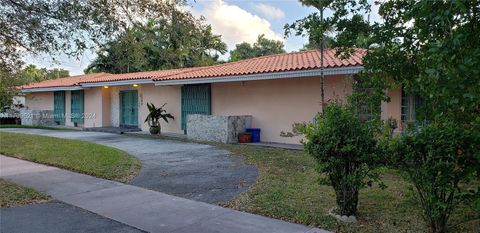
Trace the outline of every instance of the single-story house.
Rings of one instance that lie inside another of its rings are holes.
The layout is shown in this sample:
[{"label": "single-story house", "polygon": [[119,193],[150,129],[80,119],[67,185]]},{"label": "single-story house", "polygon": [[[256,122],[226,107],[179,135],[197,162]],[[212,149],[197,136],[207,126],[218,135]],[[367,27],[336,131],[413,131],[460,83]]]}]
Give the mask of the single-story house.
[{"label": "single-story house", "polygon": [[[251,127],[260,128],[262,142],[299,143],[300,137],[280,137],[281,131],[290,131],[293,123],[298,122],[311,121],[321,109],[320,74],[320,51],[312,50],[284,54],[272,55],[210,66],[157,71],[120,74],[96,73],[50,80],[23,86],[22,91],[27,95],[25,104],[28,110],[53,112],[55,124],[87,128],[98,127],[137,127],[144,131],[148,131],[148,125],[143,121],[148,113],[147,104],[151,102],[158,106],[167,103],[166,110],[176,118],[162,125],[162,132],[179,133],[188,132],[186,123],[188,114],[201,114],[217,116],[230,116],[247,115],[251,116]],[[354,82],[352,76],[362,70],[362,58],[366,51],[358,49],[349,59],[343,60],[337,57],[334,50],[326,50],[324,58],[325,86],[325,100],[333,99],[343,100],[352,93]],[[414,116],[415,99],[407,95],[402,96],[402,90],[387,90],[392,102],[381,104],[382,119],[393,118],[399,122],[412,120]]]}]

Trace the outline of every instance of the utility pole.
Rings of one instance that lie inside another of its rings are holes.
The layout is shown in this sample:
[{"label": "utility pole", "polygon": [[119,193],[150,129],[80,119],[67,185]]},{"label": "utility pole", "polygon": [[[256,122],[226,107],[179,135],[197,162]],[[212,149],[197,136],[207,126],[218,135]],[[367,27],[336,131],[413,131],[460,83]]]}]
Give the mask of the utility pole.
[{"label": "utility pole", "polygon": [[[320,47],[320,59],[321,63],[320,66],[321,84],[321,112],[323,115],[324,111],[324,35],[323,31],[322,31]],[[322,7],[320,10],[320,15],[322,27],[323,29],[323,16],[324,8],[322,5]]]}]

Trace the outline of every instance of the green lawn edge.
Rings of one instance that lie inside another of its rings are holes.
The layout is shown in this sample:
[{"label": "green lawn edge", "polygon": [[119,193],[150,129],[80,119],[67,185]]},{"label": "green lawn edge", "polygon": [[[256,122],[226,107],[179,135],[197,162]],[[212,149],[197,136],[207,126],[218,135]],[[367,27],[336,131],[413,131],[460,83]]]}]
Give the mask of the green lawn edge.
[{"label": "green lawn edge", "polygon": [[131,180],[140,173],[141,166],[141,162],[135,157],[123,151],[118,149],[97,144],[78,140],[66,139],[37,135],[32,135],[20,133],[0,132],[0,154],[30,161],[62,168],[68,170],[111,180],[122,182],[127,182]]},{"label": "green lawn edge", "polygon": [[[186,138],[132,133],[126,133],[125,136],[177,141],[204,144],[218,147],[232,152],[232,156],[239,156],[245,158],[244,163],[257,166],[259,175],[253,185],[246,191],[235,197],[230,201],[220,204],[225,207],[287,221],[326,229],[337,232],[383,232],[387,233],[408,232],[424,232],[428,231],[422,216],[422,211],[416,199],[412,184],[404,180],[398,170],[386,169],[381,179],[389,186],[383,190],[376,185],[361,190],[359,204],[359,221],[354,224],[345,224],[339,222],[328,214],[331,209],[335,207],[335,195],[331,186],[321,184],[320,175],[316,170],[316,163],[313,157],[300,150],[264,147],[241,144],[227,144],[215,142],[199,141]],[[476,214],[474,209],[469,206],[462,206],[456,210],[451,219],[451,223],[455,224],[465,219],[470,219]],[[453,232],[476,232],[480,227],[480,219],[457,225],[449,230]]]},{"label": "green lawn edge", "polygon": [[32,204],[47,202],[51,200],[51,197],[45,194],[39,192],[33,189],[21,186],[18,185],[3,179],[0,179],[0,208],[6,208],[17,207]]}]

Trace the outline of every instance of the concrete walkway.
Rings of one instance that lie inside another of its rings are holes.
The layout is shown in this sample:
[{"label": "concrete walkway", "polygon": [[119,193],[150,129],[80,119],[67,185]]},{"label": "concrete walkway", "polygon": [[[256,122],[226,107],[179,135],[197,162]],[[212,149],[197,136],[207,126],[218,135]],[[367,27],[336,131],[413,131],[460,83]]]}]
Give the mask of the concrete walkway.
[{"label": "concrete walkway", "polygon": [[224,232],[233,233],[237,232],[260,233],[271,232],[280,233],[321,232],[325,231],[300,225],[233,210],[209,204],[181,198],[134,186],[97,178],[90,176],[0,155],[0,177],[23,186],[27,186],[46,193],[61,201],[148,232],[172,232],[177,233],[182,232],[189,233],[194,232],[198,233],[205,232]]},{"label": "concrete walkway", "polygon": [[0,132],[13,132],[87,141],[120,149],[138,158],[142,163],[142,168],[139,175],[130,183],[133,185],[189,199],[210,203],[218,203],[227,201],[247,190],[256,179],[259,170],[254,166],[243,163],[243,158],[230,156],[230,152],[222,149],[207,145],[168,140],[153,139],[100,132],[73,131],[20,128],[2,128]]}]

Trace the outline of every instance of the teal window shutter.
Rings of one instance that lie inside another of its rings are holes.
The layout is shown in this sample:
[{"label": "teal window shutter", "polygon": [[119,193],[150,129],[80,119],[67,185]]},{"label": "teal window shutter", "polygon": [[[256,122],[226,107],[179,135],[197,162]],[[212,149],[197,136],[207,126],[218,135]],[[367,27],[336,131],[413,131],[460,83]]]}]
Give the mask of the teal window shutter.
[{"label": "teal window shutter", "polygon": [[72,91],[71,94],[71,121],[77,123],[83,123],[84,121],[84,92],[83,90],[79,90],[77,91]]},{"label": "teal window shutter", "polygon": [[54,94],[54,120],[55,122],[64,123],[65,121],[65,92],[63,91],[55,91]]},{"label": "teal window shutter", "polygon": [[182,86],[181,109],[181,114],[182,120],[181,124],[182,130],[186,130],[186,118],[188,114],[198,114],[211,115],[211,88],[210,84],[201,84],[199,85],[186,85]]}]

